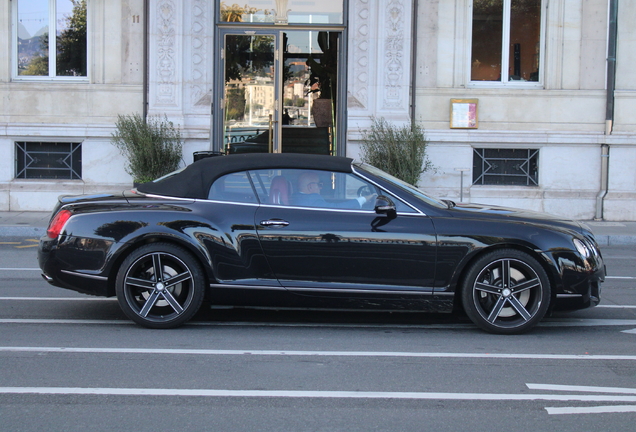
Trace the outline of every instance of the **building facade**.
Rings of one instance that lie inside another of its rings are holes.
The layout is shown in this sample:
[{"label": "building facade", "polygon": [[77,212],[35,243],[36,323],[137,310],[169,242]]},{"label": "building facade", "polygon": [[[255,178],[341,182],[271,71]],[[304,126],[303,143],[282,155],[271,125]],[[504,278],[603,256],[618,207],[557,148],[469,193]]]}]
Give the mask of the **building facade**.
[{"label": "building facade", "polygon": [[[0,2],[0,195],[0,211],[50,210],[58,195],[128,188],[133,181],[124,168],[125,161],[110,141],[118,114],[164,115],[180,127],[185,138],[184,164],[192,162],[195,151],[233,152],[268,140],[271,151],[284,151],[296,142],[306,142],[330,153],[358,157],[362,132],[370,127],[373,116],[401,125],[412,119],[424,127],[429,141],[428,154],[435,169],[423,175],[418,186],[430,193],[444,198],[543,211],[575,219],[636,220],[636,117],[636,82],[631,71],[636,65],[636,29],[630,24],[636,16],[636,4],[614,0],[285,0],[249,0],[240,6],[216,0],[15,0]],[[317,111],[328,100],[327,123],[319,123]],[[48,44],[48,34],[56,34],[56,44]]]}]

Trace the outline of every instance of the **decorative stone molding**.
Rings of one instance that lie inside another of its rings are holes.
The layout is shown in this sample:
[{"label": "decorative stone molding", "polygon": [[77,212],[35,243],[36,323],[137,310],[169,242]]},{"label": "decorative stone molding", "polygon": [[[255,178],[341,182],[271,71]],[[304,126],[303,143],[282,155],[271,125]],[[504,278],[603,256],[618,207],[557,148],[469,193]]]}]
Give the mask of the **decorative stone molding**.
[{"label": "decorative stone molding", "polygon": [[409,59],[408,53],[405,53],[405,34],[409,29],[410,23],[405,22],[405,12],[404,1],[398,0],[390,0],[386,6],[385,14],[380,15],[385,17],[384,28],[385,26],[384,51],[384,79],[385,79],[383,91],[384,95],[382,109],[391,110],[399,110],[404,108],[404,87],[406,87],[408,93],[409,79],[405,80],[408,76],[408,72],[405,72],[404,61]]},{"label": "decorative stone molding", "polygon": [[360,109],[364,110],[368,108],[368,100],[370,68],[370,51],[369,34],[371,26],[370,0],[356,0],[351,14],[353,17],[350,21],[351,28],[350,31],[350,39],[352,46],[349,59],[350,65],[349,69],[350,73],[348,97],[348,107],[351,109]]},{"label": "decorative stone molding", "polygon": [[348,101],[350,129],[352,125],[364,127],[371,116],[383,116],[390,120],[403,121],[408,119],[410,102],[409,98],[410,84],[412,0],[356,0],[350,2],[348,75]]},{"label": "decorative stone molding", "polygon": [[156,61],[155,65],[156,69],[156,85],[155,106],[172,106],[176,105],[176,88],[178,84],[176,78],[176,69],[177,65],[176,52],[176,27],[178,24],[176,20],[176,7],[174,1],[170,0],[159,0],[156,5]]},{"label": "decorative stone molding", "polygon": [[213,15],[211,7],[213,3],[208,0],[192,0],[188,6],[190,23],[189,24],[190,32],[186,35],[189,40],[188,46],[189,51],[185,60],[189,61],[189,70],[186,71],[188,84],[188,97],[187,110],[190,112],[203,113],[210,113],[211,96],[209,90],[211,79],[211,68],[208,60],[210,52],[209,38],[208,29],[213,28]]}]

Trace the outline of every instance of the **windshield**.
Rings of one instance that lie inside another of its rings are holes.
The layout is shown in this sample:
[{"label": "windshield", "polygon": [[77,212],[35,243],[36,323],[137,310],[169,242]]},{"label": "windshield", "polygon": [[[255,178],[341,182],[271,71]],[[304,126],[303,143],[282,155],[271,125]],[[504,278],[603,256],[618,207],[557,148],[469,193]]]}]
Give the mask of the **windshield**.
[{"label": "windshield", "polygon": [[403,181],[373,166],[362,163],[360,164],[354,164],[359,168],[376,176],[381,178],[420,200],[430,205],[440,208],[448,209],[448,204],[439,199],[427,195],[414,186]]}]

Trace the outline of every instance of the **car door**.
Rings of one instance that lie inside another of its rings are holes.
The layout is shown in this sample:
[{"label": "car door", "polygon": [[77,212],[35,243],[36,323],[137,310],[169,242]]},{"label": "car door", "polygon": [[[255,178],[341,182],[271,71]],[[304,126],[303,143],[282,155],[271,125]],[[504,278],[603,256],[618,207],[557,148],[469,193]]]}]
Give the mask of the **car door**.
[{"label": "car door", "polygon": [[[392,216],[375,214],[375,194],[384,192],[365,180],[352,174],[316,171],[322,186],[320,196],[310,201],[298,199],[299,181],[304,173],[297,170],[263,170],[251,173],[262,203],[256,213],[255,223],[262,248],[269,264],[281,284],[290,290],[316,295],[353,294],[376,295],[432,292],[435,275],[436,239],[432,223],[428,217],[400,202],[397,214]],[[370,202],[360,205],[359,195],[371,195]],[[286,181],[287,194],[275,188]]]},{"label": "car door", "polygon": [[197,233],[197,237],[207,250],[218,282],[227,285],[257,286],[277,288],[282,288],[271,270],[265,258],[256,233],[255,216],[259,204],[246,171],[242,171],[225,175],[216,180],[211,187],[207,199],[200,202],[198,208],[212,224],[211,229]]}]

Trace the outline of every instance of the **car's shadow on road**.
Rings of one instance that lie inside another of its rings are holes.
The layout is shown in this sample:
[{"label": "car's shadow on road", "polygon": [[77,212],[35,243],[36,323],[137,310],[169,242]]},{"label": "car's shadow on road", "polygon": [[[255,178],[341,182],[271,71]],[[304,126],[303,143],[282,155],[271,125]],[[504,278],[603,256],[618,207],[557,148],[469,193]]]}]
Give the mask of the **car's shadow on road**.
[{"label": "car's shadow on road", "polygon": [[290,309],[269,309],[238,307],[221,308],[205,304],[192,320],[193,322],[227,324],[233,323],[281,325],[340,325],[369,326],[381,325],[396,326],[471,324],[470,320],[461,312],[450,314],[414,312],[374,311],[328,310]]}]

